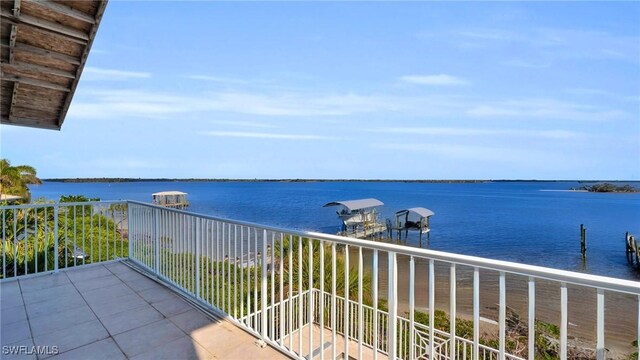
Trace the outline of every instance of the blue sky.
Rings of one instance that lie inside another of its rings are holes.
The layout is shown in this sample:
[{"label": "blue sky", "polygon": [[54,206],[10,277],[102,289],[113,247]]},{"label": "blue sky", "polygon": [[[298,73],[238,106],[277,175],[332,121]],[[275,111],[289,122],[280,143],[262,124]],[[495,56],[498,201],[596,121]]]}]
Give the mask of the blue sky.
[{"label": "blue sky", "polygon": [[640,2],[496,2],[492,3],[472,2],[128,2],[111,1],[61,132],[1,126],[2,154],[16,164],[34,164],[41,177],[157,177],[258,178],[505,179],[640,179]]}]

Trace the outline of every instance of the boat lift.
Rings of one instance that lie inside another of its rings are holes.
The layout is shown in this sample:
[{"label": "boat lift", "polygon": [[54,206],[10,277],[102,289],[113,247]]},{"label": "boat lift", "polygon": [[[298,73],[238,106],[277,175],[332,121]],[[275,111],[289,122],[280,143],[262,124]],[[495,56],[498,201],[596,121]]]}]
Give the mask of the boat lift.
[{"label": "boat lift", "polygon": [[327,203],[322,207],[340,206],[339,210],[336,212],[342,221],[342,230],[338,235],[360,238],[365,238],[385,232],[387,228],[385,224],[378,222],[377,215],[377,207],[384,205],[380,200],[370,198],[356,200],[336,201]]},{"label": "boat lift", "polygon": [[184,209],[188,207],[189,203],[186,197],[187,193],[182,192],[178,191],[163,191],[163,192],[152,193],[153,204],[166,207],[178,209]]},{"label": "boat lift", "polygon": [[419,243],[422,248],[422,235],[426,233],[429,237],[430,227],[430,217],[436,214],[432,211],[422,207],[415,207],[396,212],[395,217],[395,226],[394,228],[397,232],[398,241],[402,239],[402,231],[405,231],[405,241],[409,230],[415,230],[419,231]]}]

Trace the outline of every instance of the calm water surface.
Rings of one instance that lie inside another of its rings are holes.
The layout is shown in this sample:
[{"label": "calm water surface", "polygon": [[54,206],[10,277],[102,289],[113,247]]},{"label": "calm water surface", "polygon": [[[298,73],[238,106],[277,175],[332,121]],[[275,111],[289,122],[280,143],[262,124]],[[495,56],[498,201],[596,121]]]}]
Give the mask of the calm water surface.
[{"label": "calm water surface", "polygon": [[[566,190],[581,184],[568,182],[508,182],[464,184],[329,182],[286,183],[282,182],[171,182],[95,183],[65,183],[45,182],[42,186],[32,187],[33,198],[44,197],[57,200],[62,195],[81,194],[106,200],[128,199],[150,202],[153,191],[178,190],[186,192],[191,203],[190,211],[221,217],[248,221],[280,227],[336,233],[340,225],[334,209],[321,207],[329,201],[376,197],[386,204],[381,209],[382,217],[391,217],[395,211],[410,207],[423,206],[437,213],[431,220],[431,233],[428,245],[431,249],[631,279],[637,279],[638,275],[627,262],[624,251],[624,233],[628,231],[640,236],[640,194],[608,194],[554,191],[548,190]],[[582,222],[587,228],[587,260],[585,266],[580,255],[580,236],[579,227]],[[409,243],[418,245],[417,234],[410,235]]]}]

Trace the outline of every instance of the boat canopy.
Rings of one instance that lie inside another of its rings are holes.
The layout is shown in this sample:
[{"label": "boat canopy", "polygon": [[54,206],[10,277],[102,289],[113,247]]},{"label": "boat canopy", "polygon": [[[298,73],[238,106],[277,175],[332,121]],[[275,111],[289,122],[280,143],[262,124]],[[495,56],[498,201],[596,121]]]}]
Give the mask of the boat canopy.
[{"label": "boat canopy", "polygon": [[153,193],[152,196],[164,196],[181,195],[186,195],[188,194],[183,192],[177,191],[165,191],[161,192]]},{"label": "boat canopy", "polygon": [[419,217],[423,218],[427,218],[436,214],[432,211],[428,209],[421,207],[415,207],[396,212],[396,216],[398,216],[410,213],[414,213],[418,215]]},{"label": "boat canopy", "polygon": [[327,203],[322,207],[338,206],[340,205],[345,207],[347,210],[352,211],[364,209],[372,208],[384,205],[384,203],[379,200],[372,198],[366,199],[353,200],[341,201],[336,201]]}]

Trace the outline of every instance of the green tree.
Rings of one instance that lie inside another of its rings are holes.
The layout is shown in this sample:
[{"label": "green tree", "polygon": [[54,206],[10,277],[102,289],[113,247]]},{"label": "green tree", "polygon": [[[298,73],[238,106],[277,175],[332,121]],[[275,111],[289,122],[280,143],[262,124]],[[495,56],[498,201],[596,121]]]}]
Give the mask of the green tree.
[{"label": "green tree", "polygon": [[20,196],[23,200],[23,202],[29,202],[31,195],[27,185],[32,184],[42,184],[41,180],[37,176],[37,172],[34,167],[27,165],[12,166],[8,159],[0,159],[0,193],[4,194]]}]

